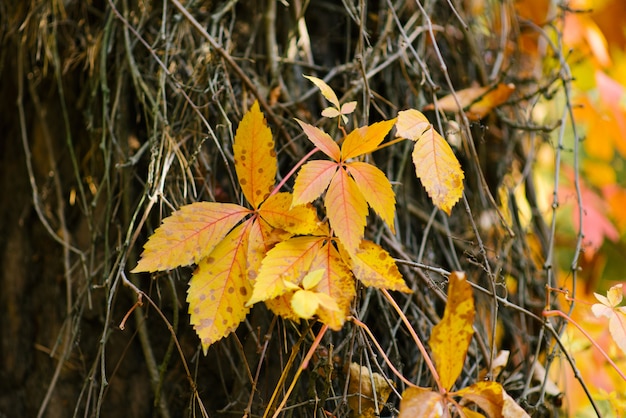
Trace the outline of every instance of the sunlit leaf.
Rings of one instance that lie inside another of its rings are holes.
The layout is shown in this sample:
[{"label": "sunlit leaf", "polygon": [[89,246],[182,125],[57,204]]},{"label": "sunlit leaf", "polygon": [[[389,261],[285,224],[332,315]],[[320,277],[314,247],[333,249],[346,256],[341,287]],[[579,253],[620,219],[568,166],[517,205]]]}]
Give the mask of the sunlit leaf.
[{"label": "sunlit leaf", "polygon": [[442,320],[433,328],[429,342],[433,354],[433,358],[443,387],[450,390],[463,369],[465,359],[473,334],[473,324],[475,312],[473,295],[471,286],[467,283],[464,272],[452,272],[449,277],[448,288],[448,298]]},{"label": "sunlit leaf", "polygon": [[501,418],[504,404],[503,391],[502,387],[498,382],[485,381],[481,381],[458,391],[454,394],[462,397],[462,404],[467,404],[467,402],[471,402],[477,405],[486,413],[489,418]]},{"label": "sunlit leaf", "polygon": [[626,307],[620,306],[623,296],[623,284],[620,283],[611,287],[607,292],[607,297],[594,292],[596,298],[600,303],[592,304],[592,312],[597,317],[603,316],[609,318],[609,330],[612,338],[621,350],[626,354]]},{"label": "sunlit leaf", "polygon": [[251,212],[247,209],[234,204],[207,202],[197,202],[182,207],[164,220],[162,225],[158,228],[145,244],[141,259],[132,272],[152,272],[160,270],[166,270],[199,262],[203,258],[207,256],[232,228],[247,215]]},{"label": "sunlit leaf", "polygon": [[447,410],[445,398],[439,393],[423,388],[410,387],[403,392],[398,418],[414,418],[418,417],[425,418],[441,418],[449,415]]},{"label": "sunlit leaf", "polygon": [[412,156],[417,175],[435,205],[449,215],[452,208],[461,197],[463,192],[463,182],[464,174],[459,163],[450,146],[434,129],[428,129],[415,144]]},{"label": "sunlit leaf", "polygon": [[367,240],[363,240],[358,250],[351,256],[347,255],[350,266],[356,278],[365,286],[404,292],[409,293],[412,292],[407,286],[392,257],[383,248],[372,242]]},{"label": "sunlit leaf", "polygon": [[362,155],[373,152],[379,146],[396,122],[395,117],[394,119],[378,122],[371,125],[358,128],[350,132],[345,138],[341,150],[341,156],[344,161]]},{"label": "sunlit leaf", "polygon": [[256,100],[250,110],[245,114],[240,123],[235,136],[233,147],[235,167],[242,191],[247,201],[256,209],[261,202],[267,198],[274,187],[277,168],[277,162],[274,142],[271,131],[268,127],[264,117],[260,110],[258,102]]},{"label": "sunlit leaf", "polygon": [[295,206],[311,202],[319,197],[328,187],[338,169],[337,163],[326,160],[314,160],[308,162],[302,166],[295,180],[293,195],[292,206]]},{"label": "sunlit leaf", "polygon": [[334,140],[324,131],[312,125],[296,119],[296,120],[312,143],[324,153],[335,161],[339,161],[341,156],[340,148]]},{"label": "sunlit leaf", "polygon": [[[465,113],[470,120],[477,120],[481,119],[498,106],[507,101],[515,89],[513,84],[501,83],[494,87],[472,87],[456,91],[456,99],[454,94],[447,95],[437,101],[437,108],[446,112],[454,113],[460,110],[456,100],[458,99],[462,110],[468,108]],[[425,110],[432,110],[436,107],[431,104],[424,107]]]},{"label": "sunlit leaf", "polygon": [[432,126],[424,114],[414,109],[409,109],[407,110],[398,112],[398,115],[396,125],[396,136],[416,141],[420,138],[425,131]]},{"label": "sunlit leaf", "polygon": [[368,211],[367,202],[359,190],[354,180],[347,174],[345,170],[338,170],[336,175],[334,176],[326,193],[325,202],[326,211],[332,228],[349,253],[353,253],[359,246],[364,234],[364,228],[366,224],[366,218]]},{"label": "sunlit leaf", "polygon": [[353,177],[359,190],[369,205],[381,218],[389,227],[393,234],[395,232],[395,223],[394,219],[395,213],[395,194],[389,181],[383,172],[373,165],[364,162],[354,161],[346,165],[347,172]]},{"label": "sunlit leaf", "polygon": [[293,234],[300,235],[304,235],[312,233],[318,227],[318,220],[316,211],[311,205],[299,205],[292,208],[292,194],[283,192],[270,196],[262,205],[259,210],[260,216],[275,228],[283,229]]},{"label": "sunlit leaf", "polygon": [[332,104],[333,104],[335,108],[339,109],[340,107],[339,101],[334,91],[326,82],[321,79],[317,78],[318,77],[304,75],[305,79],[306,78],[315,84],[321,92],[324,97]]},{"label": "sunlit leaf", "polygon": [[[247,276],[252,284],[255,281],[261,266],[262,261],[266,254],[273,246],[279,242],[284,241],[290,238],[292,234],[284,230],[275,228],[270,225],[262,218],[258,218],[249,228],[247,262]],[[263,205],[267,204],[266,200]]]},{"label": "sunlit leaf", "polygon": [[530,418],[530,415],[521,407],[517,404],[509,394],[503,391],[503,405],[502,414],[503,418]]},{"label": "sunlit leaf", "polygon": [[236,329],[239,323],[244,320],[249,309],[245,306],[251,294],[252,289],[246,273],[246,261],[247,231],[253,220],[249,220],[231,231],[215,248],[210,255],[201,261],[189,284],[187,299],[189,306],[190,320],[200,339],[205,353],[210,345],[224,337]]}]

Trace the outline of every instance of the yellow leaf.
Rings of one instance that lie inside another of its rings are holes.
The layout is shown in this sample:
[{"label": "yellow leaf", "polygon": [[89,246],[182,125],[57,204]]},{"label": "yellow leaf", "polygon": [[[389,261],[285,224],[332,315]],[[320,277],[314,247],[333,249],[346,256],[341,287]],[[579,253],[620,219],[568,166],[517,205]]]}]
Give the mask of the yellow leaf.
[{"label": "yellow leaf", "polygon": [[357,279],[362,282],[365,286],[404,292],[408,293],[412,292],[406,285],[392,257],[383,248],[372,242],[367,240],[363,240],[357,252],[351,256],[347,255],[352,271]]},{"label": "yellow leaf", "polygon": [[335,108],[339,109],[340,107],[339,101],[333,89],[323,80],[313,76],[302,75],[306,78],[315,84],[321,92],[324,97],[332,104],[333,104]]},{"label": "yellow leaf", "polygon": [[486,417],[482,414],[465,407],[461,407],[461,409],[465,417],[463,418],[484,418]]},{"label": "yellow leaf", "polygon": [[609,318],[609,329],[611,336],[619,348],[626,354],[626,307],[619,307],[623,297],[623,291],[621,283],[611,287],[607,292],[607,297],[594,292],[596,298],[600,303],[592,304],[592,312],[598,318],[602,316]]},{"label": "yellow leaf", "polygon": [[354,280],[352,275],[335,248],[332,244],[327,242],[317,254],[311,265],[311,271],[322,269],[324,273],[321,280],[312,290],[320,294],[326,294],[335,302],[336,306],[332,306],[325,304],[323,299],[317,312],[320,321],[328,325],[332,330],[340,330],[345,320],[349,313],[350,305],[356,294]]},{"label": "yellow leaf", "polygon": [[233,147],[235,166],[241,188],[246,199],[254,208],[258,208],[261,202],[266,199],[274,188],[277,166],[277,162],[274,142],[271,131],[267,125],[264,117],[260,110],[258,102],[256,101],[242,119],[235,136]]},{"label": "yellow leaf", "polygon": [[210,255],[201,261],[190,282],[187,297],[189,305],[190,321],[199,336],[205,355],[209,346],[235,330],[240,322],[244,320],[249,309],[245,306],[252,289],[246,274],[246,251],[248,229],[252,223],[251,219],[231,231],[215,248]]},{"label": "yellow leaf", "polygon": [[[247,276],[251,283],[254,283],[261,267],[262,261],[266,254],[273,246],[279,242],[284,241],[290,238],[292,234],[283,230],[274,228],[261,218],[257,218],[250,228],[248,240],[247,267]],[[267,201],[262,204],[267,204]]]},{"label": "yellow leaf", "polygon": [[291,305],[294,312],[301,318],[306,319],[310,319],[314,315],[317,310],[319,306],[319,300],[316,293],[312,291],[306,290],[297,290],[293,295],[291,299]]},{"label": "yellow leaf", "polygon": [[275,298],[269,299],[264,301],[265,305],[276,315],[280,316],[285,319],[291,320],[295,322],[299,322],[300,318],[294,311],[291,304],[291,300],[295,292],[289,292]]},{"label": "yellow leaf", "polygon": [[373,165],[363,162],[356,161],[347,164],[346,169],[355,181],[358,188],[370,206],[382,219],[389,227],[393,234],[395,232],[395,223],[394,219],[395,213],[395,194],[389,181],[383,172]]},{"label": "yellow leaf", "polygon": [[[353,362],[349,367],[348,399],[348,403],[353,412],[360,418],[375,418],[387,401],[392,389],[388,382],[380,373],[372,372],[366,367]],[[376,411],[376,404],[373,398],[377,399],[379,411]]]},{"label": "yellow leaf", "polygon": [[301,127],[311,142],[324,153],[335,161],[340,161],[341,153],[339,147],[335,141],[324,131],[314,126],[299,120],[295,119]]},{"label": "yellow leaf", "polygon": [[424,114],[414,109],[409,109],[407,110],[398,112],[398,115],[396,125],[396,136],[416,141],[420,138],[425,131],[432,126]]},{"label": "yellow leaf", "polygon": [[308,162],[302,166],[295,181],[293,194],[292,207],[311,202],[321,195],[328,187],[338,168],[335,162],[324,160],[314,160]]},{"label": "yellow leaf", "polygon": [[308,273],[305,276],[302,280],[302,286],[305,290],[309,290],[315,287],[322,279],[324,275],[324,269],[315,269],[317,270],[312,270]]},{"label": "yellow leaf", "polygon": [[498,382],[485,381],[481,381],[457,391],[454,395],[463,397],[462,403],[464,406],[468,402],[472,402],[478,406],[491,418],[502,418],[502,410],[504,405],[503,390],[502,386]]},{"label": "yellow leaf", "polygon": [[502,414],[503,418],[530,418],[530,415],[522,408],[517,404],[509,394],[503,391],[504,404],[503,405]]},{"label": "yellow leaf", "polygon": [[298,285],[306,273],[310,270],[311,264],[315,256],[319,251],[326,237],[306,236],[303,237],[296,237],[279,243],[267,253],[261,264],[261,267],[255,282],[252,296],[248,302],[248,306],[260,301],[274,298],[291,290],[285,286],[284,281],[289,281]]},{"label": "yellow leaf", "polygon": [[162,225],[158,228],[145,244],[141,259],[132,272],[153,272],[159,270],[168,270],[180,266],[196,263],[208,255],[229,231],[251,211],[236,204],[205,202],[197,202],[182,207],[164,220]]},{"label": "yellow leaf", "polygon": [[[456,96],[460,103],[462,109],[466,109],[466,115],[471,120],[477,120],[481,119],[489,113],[494,108],[506,102],[515,89],[513,84],[501,83],[494,87],[472,87],[457,91]],[[438,100],[437,105],[440,110],[451,113],[459,111],[454,95],[450,94]],[[432,104],[424,107],[425,110],[431,110],[436,107]]]},{"label": "yellow leaf", "polygon": [[472,287],[467,283],[464,272],[452,272],[449,277],[448,290],[448,298],[442,321],[433,328],[429,342],[433,354],[433,358],[443,387],[447,390],[451,389],[462,370],[469,345],[473,336],[474,306]]},{"label": "yellow leaf", "polygon": [[317,229],[318,225],[318,218],[315,209],[309,205],[299,205],[291,208],[292,200],[292,194],[283,192],[270,196],[261,206],[258,211],[261,217],[275,228],[280,228],[296,235],[306,235],[311,233]]},{"label": "yellow leaf", "polygon": [[421,181],[433,202],[435,206],[443,210],[446,214],[450,215],[451,209],[462,196],[464,175],[460,165],[448,143],[433,129],[428,129],[416,142],[412,156],[417,176]]},{"label": "yellow leaf", "polygon": [[345,138],[341,150],[342,161],[345,161],[352,158],[369,153],[375,150],[380,144],[396,122],[396,118],[379,122],[353,130]]},{"label": "yellow leaf", "polygon": [[423,388],[410,387],[403,392],[398,418],[441,418],[448,415],[446,399],[442,395],[436,392]]},{"label": "yellow leaf", "polygon": [[349,253],[355,252],[359,246],[364,234],[364,230],[368,208],[366,200],[360,192],[354,180],[349,176],[345,170],[340,169],[332,179],[325,198],[325,205],[330,224],[336,235]]}]

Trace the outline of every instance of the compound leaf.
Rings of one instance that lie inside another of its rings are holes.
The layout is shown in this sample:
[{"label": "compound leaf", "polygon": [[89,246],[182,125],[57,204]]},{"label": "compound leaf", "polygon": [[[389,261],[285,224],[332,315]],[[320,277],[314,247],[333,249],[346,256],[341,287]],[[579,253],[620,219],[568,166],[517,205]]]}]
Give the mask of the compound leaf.
[{"label": "compound leaf", "polygon": [[327,160],[314,160],[308,162],[302,166],[295,181],[293,195],[292,206],[295,206],[311,202],[320,196],[328,187],[338,168],[337,163]]},{"label": "compound leaf", "polygon": [[376,149],[384,139],[396,122],[395,117],[394,119],[378,122],[368,126],[361,127],[350,132],[345,138],[341,150],[341,156],[344,161],[365,154],[370,153]]},{"label": "compound leaf", "polygon": [[389,181],[383,172],[373,165],[363,162],[356,161],[347,164],[346,169],[355,181],[359,190],[370,206],[382,219],[389,227],[394,234],[395,232],[395,224],[394,220],[395,212],[395,194]]}]

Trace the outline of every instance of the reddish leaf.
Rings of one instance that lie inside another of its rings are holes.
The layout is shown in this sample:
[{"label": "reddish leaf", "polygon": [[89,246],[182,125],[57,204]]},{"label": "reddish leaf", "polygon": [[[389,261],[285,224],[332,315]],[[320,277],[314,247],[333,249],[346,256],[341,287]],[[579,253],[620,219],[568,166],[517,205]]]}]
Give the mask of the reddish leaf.
[{"label": "reddish leaf", "polygon": [[198,202],[182,207],[164,220],[162,225],[158,228],[145,244],[141,259],[132,272],[152,272],[160,270],[168,270],[177,267],[197,263],[209,254],[230,230],[251,211],[238,205],[224,203]]},{"label": "reddish leaf", "polygon": [[440,394],[424,388],[420,388],[410,387],[403,392],[398,418],[440,418],[445,416],[449,416],[447,410],[447,406],[445,398]]},{"label": "reddish leaf", "polygon": [[435,205],[449,215],[452,208],[461,197],[463,192],[463,181],[464,175],[460,165],[448,143],[433,129],[428,129],[416,142],[412,156],[417,175]]},{"label": "reddish leaf", "polygon": [[343,169],[338,171],[332,180],[328,189],[325,200],[326,211],[331,225],[336,235],[341,241],[349,253],[355,252],[359,246],[364,234],[364,228],[366,224],[366,218],[368,211],[367,202],[359,190],[354,180]]},{"label": "reddish leaf", "polygon": [[215,248],[208,257],[201,261],[190,282],[187,299],[189,306],[190,320],[201,340],[202,346],[205,353],[210,345],[234,331],[247,314],[248,310],[246,303],[251,294],[251,286],[246,274],[247,232],[253,220],[249,220],[231,231]]},{"label": "reddish leaf", "polygon": [[329,157],[336,161],[340,161],[341,153],[339,147],[335,141],[324,131],[314,126],[296,119],[311,142]]},{"label": "reddish leaf", "polygon": [[355,161],[347,164],[346,168],[349,174],[353,177],[359,190],[370,206],[383,220],[389,227],[394,234],[395,232],[395,224],[394,220],[395,212],[395,194],[389,181],[385,174],[376,167],[367,163]]},{"label": "reddish leaf", "polygon": [[396,118],[393,119],[375,123],[369,126],[365,126],[351,131],[345,138],[341,150],[342,161],[345,161],[352,158],[369,153],[375,150],[380,144],[396,122]]},{"label": "reddish leaf", "polygon": [[233,147],[235,166],[242,191],[248,202],[256,209],[261,202],[267,198],[274,187],[277,168],[277,162],[274,142],[271,131],[267,126],[265,119],[259,108],[259,104],[255,101],[252,107],[243,117],[236,133]]},{"label": "reddish leaf", "polygon": [[293,195],[292,206],[295,206],[311,202],[320,196],[328,187],[338,168],[335,162],[324,160],[313,160],[302,166],[295,181]]},{"label": "reddish leaf", "polygon": [[451,389],[462,370],[469,345],[473,335],[473,324],[475,312],[472,289],[465,279],[465,274],[461,272],[452,272],[449,277],[448,292],[448,298],[442,321],[433,328],[429,342],[433,354],[433,358],[443,387],[447,390]]}]

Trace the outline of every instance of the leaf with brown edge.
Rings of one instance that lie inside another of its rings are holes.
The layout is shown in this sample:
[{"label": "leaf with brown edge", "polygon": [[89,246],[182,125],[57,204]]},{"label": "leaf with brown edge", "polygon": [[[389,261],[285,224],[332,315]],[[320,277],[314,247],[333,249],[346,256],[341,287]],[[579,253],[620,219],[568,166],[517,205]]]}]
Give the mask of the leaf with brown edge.
[{"label": "leaf with brown edge", "polygon": [[325,132],[319,128],[299,120],[295,119],[311,142],[325,154],[334,160],[339,162],[341,155],[340,148],[334,140]]},{"label": "leaf with brown edge", "polygon": [[421,181],[428,194],[435,205],[449,215],[452,208],[462,196],[464,174],[457,159],[448,143],[433,129],[428,129],[415,144],[412,156],[416,171],[416,175]]},{"label": "leaf with brown edge", "polygon": [[323,244],[325,237],[305,236],[292,238],[277,244],[268,252],[263,260],[255,282],[252,296],[246,306],[250,306],[257,302],[277,297],[292,290],[286,286],[285,282],[290,282],[297,285],[311,268],[311,263]]},{"label": "leaf with brown edge", "polygon": [[332,244],[326,243],[317,254],[311,265],[310,271],[320,270],[324,271],[322,278],[312,290],[318,293],[326,294],[334,300],[338,308],[321,305],[316,312],[321,322],[325,323],[332,329],[336,331],[340,330],[344,323],[349,313],[351,303],[356,294],[354,279],[350,271],[343,261],[336,249]]},{"label": "leaf with brown edge", "polygon": [[440,418],[445,416],[449,416],[447,412],[447,406],[445,398],[440,394],[424,388],[418,387],[408,387],[403,393],[398,418]]},{"label": "leaf with brown edge", "polygon": [[258,208],[262,201],[268,197],[274,187],[277,168],[277,161],[274,142],[271,131],[267,125],[264,115],[260,110],[258,102],[256,100],[253,105],[241,120],[235,136],[233,148],[235,167],[241,188],[246,199],[254,208]]},{"label": "leaf with brown edge", "polygon": [[251,286],[246,273],[246,261],[248,229],[254,220],[248,220],[231,231],[215,248],[210,255],[200,262],[190,282],[188,291],[187,300],[189,304],[190,321],[199,336],[205,355],[209,346],[227,335],[236,329],[240,322],[244,320],[249,310],[246,304],[252,292]]},{"label": "leaf with brown edge", "polygon": [[202,258],[206,257],[233,227],[249,214],[250,210],[234,204],[209,202],[197,202],[182,207],[164,220],[162,224],[147,241],[139,263],[131,272],[133,273],[166,270],[199,262]]},{"label": "leaf with brown edge", "polygon": [[476,404],[481,410],[485,412],[489,418],[503,418],[502,412],[504,405],[503,388],[499,383],[490,381],[481,381],[460,390],[454,393],[455,396],[461,396],[462,398],[461,404],[465,405],[469,402]]},{"label": "leaf with brown edge", "polygon": [[292,194],[284,192],[270,196],[261,206],[258,212],[260,216],[275,228],[283,229],[295,235],[305,235],[310,234],[316,230],[319,222],[316,210],[310,205],[299,205],[291,208],[292,200]]},{"label": "leaf with brown edge", "polygon": [[328,188],[325,199],[325,204],[326,212],[335,235],[339,238],[348,252],[352,253],[357,250],[364,235],[364,231],[368,209],[367,203],[357,186],[354,180],[349,176],[345,170],[342,169],[337,171]]},{"label": "leaf with brown edge", "polygon": [[354,180],[359,190],[369,205],[381,218],[389,227],[392,233],[395,233],[395,194],[389,181],[383,172],[373,165],[363,162],[355,161],[346,164],[346,168],[348,172]]},{"label": "leaf with brown edge", "polygon": [[341,150],[341,156],[343,161],[362,155],[373,152],[380,144],[396,122],[396,118],[379,122],[367,126],[361,127],[352,131],[345,137]]},{"label": "leaf with brown edge", "polygon": [[295,292],[293,290],[278,297],[270,299],[265,300],[264,302],[267,308],[269,308],[274,314],[286,319],[296,322],[300,321],[300,317],[294,312],[291,304],[291,300]]},{"label": "leaf with brown edge", "polygon": [[347,260],[355,277],[365,286],[404,292],[411,293],[398,269],[394,260],[387,251],[373,242],[367,240],[363,240],[358,250],[351,256],[347,254],[344,256]]},{"label": "leaf with brown edge", "polygon": [[293,193],[292,207],[311,202],[319,197],[328,187],[338,168],[337,163],[326,160],[314,160],[308,162],[302,166],[295,181]]},{"label": "leaf with brown edge", "polygon": [[424,114],[415,109],[409,109],[407,110],[398,112],[398,115],[396,123],[396,136],[416,141],[420,138],[425,131],[432,126]]},{"label": "leaf with brown edge", "polygon": [[465,359],[473,334],[473,324],[475,312],[473,295],[471,286],[467,283],[464,272],[452,272],[449,277],[448,286],[448,297],[442,320],[433,328],[429,342],[436,368],[439,374],[441,384],[446,390],[450,390],[463,369]]}]

